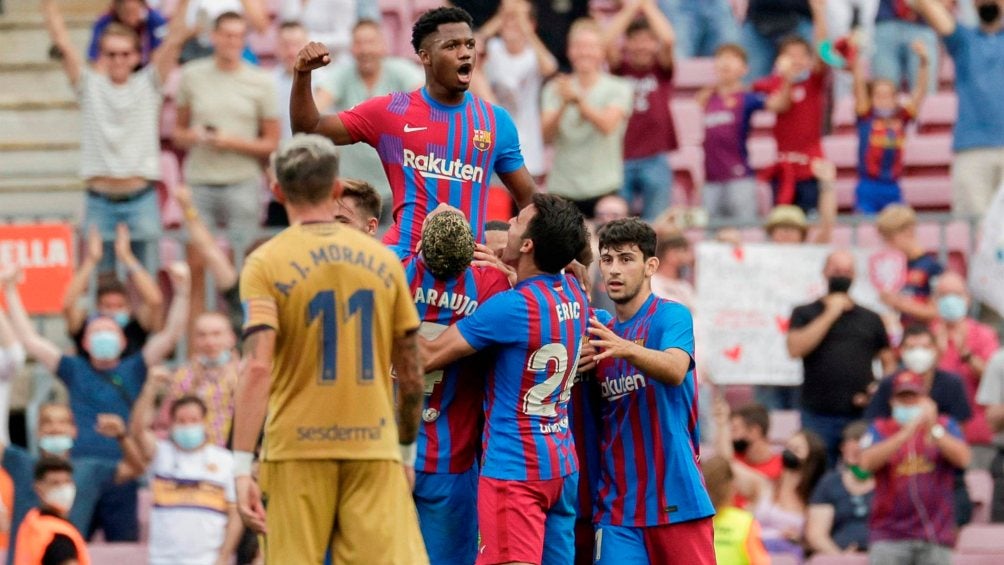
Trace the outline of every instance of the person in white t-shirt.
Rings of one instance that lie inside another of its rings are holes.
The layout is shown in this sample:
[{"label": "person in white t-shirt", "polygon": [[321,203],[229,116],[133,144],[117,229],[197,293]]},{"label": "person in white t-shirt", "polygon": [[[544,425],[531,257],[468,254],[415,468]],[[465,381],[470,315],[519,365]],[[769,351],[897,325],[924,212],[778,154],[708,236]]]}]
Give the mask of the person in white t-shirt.
[{"label": "person in white t-shirt", "polygon": [[232,456],[229,451],[208,442],[205,424],[207,410],[205,402],[196,396],[184,396],[173,401],[170,408],[171,426],[170,440],[158,440],[152,431],[155,397],[171,375],[164,367],[155,367],[134,407],[130,430],[145,463],[153,496],[153,507],[150,518],[150,565],[165,565],[181,563],[192,565],[220,565],[232,563],[243,528],[236,506]]},{"label": "person in white t-shirt", "polygon": [[487,37],[485,73],[497,102],[511,113],[517,128],[527,169],[535,178],[545,174],[544,148],[541,126],[540,93],[543,81],[558,70],[558,62],[536,34],[534,7],[528,2],[520,0],[515,2],[503,2],[498,13],[479,30],[479,36]]},{"label": "person in white t-shirt", "polygon": [[11,381],[23,368],[25,363],[25,350],[16,337],[4,310],[0,308],[0,445],[10,445],[8,426],[9,400]]}]

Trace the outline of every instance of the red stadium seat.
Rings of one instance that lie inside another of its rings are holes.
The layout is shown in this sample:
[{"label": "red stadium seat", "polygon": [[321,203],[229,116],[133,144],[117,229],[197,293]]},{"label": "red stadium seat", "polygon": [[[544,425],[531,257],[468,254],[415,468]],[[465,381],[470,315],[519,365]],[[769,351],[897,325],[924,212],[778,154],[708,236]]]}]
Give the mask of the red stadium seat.
[{"label": "red stadium seat", "polygon": [[674,196],[673,203],[678,205],[686,203],[695,204],[694,200],[698,190],[704,183],[703,149],[698,146],[681,146],[677,151],[672,152],[670,159],[671,166],[674,172]]},{"label": "red stadium seat", "polygon": [[990,520],[990,512],[993,494],[993,480],[989,472],[983,469],[969,469],[965,475],[965,480],[968,492],[973,503],[973,507],[972,524],[987,524]]},{"label": "red stadium seat", "polygon": [[939,80],[939,89],[945,91],[954,91],[955,73],[954,60],[943,52],[939,58],[940,64],[938,82]]},{"label": "red stadium seat", "polygon": [[750,385],[726,385],[722,387],[723,391],[723,395],[728,405],[733,411],[749,404],[755,402],[753,387]]},{"label": "red stadium seat", "polygon": [[915,174],[921,172],[934,172],[947,173],[953,158],[951,146],[952,142],[952,134],[930,134],[913,136],[907,138],[903,156],[904,164],[907,174]]},{"label": "red stadium seat", "polygon": [[838,178],[835,185],[837,192],[838,209],[847,212],[852,211],[854,207],[856,198],[855,193],[855,189],[858,182],[857,178],[846,177],[844,178]]},{"label": "red stadium seat", "polygon": [[963,554],[991,554],[1004,555],[1004,524],[968,524],[961,529],[956,545],[956,552]]},{"label": "red stadium seat", "polygon": [[750,140],[747,144],[750,164],[755,170],[759,170],[772,164],[775,162],[777,152],[775,140],[771,137],[758,137]]},{"label": "red stadium seat", "polygon": [[797,410],[774,410],[770,412],[770,429],[768,435],[768,440],[772,443],[778,445],[783,445],[793,436],[801,430],[800,412]]},{"label": "red stadium seat", "polygon": [[854,245],[858,247],[876,247],[884,244],[880,235],[874,225],[875,224],[861,224],[856,227],[855,233],[856,239]]},{"label": "red stadium seat", "polygon": [[677,60],[674,76],[674,95],[681,98],[690,98],[694,92],[714,84],[715,78],[712,58],[695,58]]},{"label": "red stadium seat", "polygon": [[847,96],[836,101],[834,105],[832,117],[832,125],[836,133],[853,133],[855,128],[856,118],[854,108],[854,102],[853,97]]},{"label": "red stadium seat", "polygon": [[776,116],[774,113],[766,111],[757,111],[752,115],[751,124],[751,136],[761,136],[772,135],[773,130],[776,120]]},{"label": "red stadium seat", "polygon": [[411,12],[407,4],[400,0],[379,0],[382,27],[386,37],[389,38],[389,46],[393,55],[402,56],[407,56],[413,53],[410,43]]},{"label": "red stadium seat", "polygon": [[703,111],[694,99],[673,99],[670,104],[678,141],[681,146],[689,145],[696,146],[702,144],[704,135],[703,116]]},{"label": "red stadium seat", "polygon": [[855,175],[858,161],[858,141],[856,135],[848,134],[840,134],[824,137],[823,142],[824,155],[837,166],[839,176]]},{"label": "red stadium seat", "polygon": [[927,97],[921,108],[917,120],[921,132],[949,131],[957,119],[957,95],[953,92],[939,92]]},{"label": "red stadium seat", "polygon": [[902,179],[900,183],[903,194],[904,200],[917,210],[948,210],[951,205],[951,179],[946,173],[940,175],[931,175],[907,176]]}]

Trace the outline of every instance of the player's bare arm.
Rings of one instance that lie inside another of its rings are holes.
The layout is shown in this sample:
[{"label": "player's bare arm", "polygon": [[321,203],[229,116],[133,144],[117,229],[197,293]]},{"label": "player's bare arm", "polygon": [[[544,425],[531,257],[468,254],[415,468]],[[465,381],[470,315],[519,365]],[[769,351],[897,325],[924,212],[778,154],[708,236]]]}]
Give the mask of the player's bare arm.
[{"label": "player's bare arm", "polygon": [[300,51],[294,67],[294,73],[290,99],[290,122],[294,133],[315,133],[326,136],[338,145],[352,144],[352,139],[337,114],[321,116],[314,99],[311,81],[311,74],[313,70],[326,66],[332,61],[327,46],[318,42],[311,42]]},{"label": "player's bare arm", "polygon": [[251,460],[259,434],[263,426],[266,414],[275,344],[276,332],[271,328],[261,328],[245,337],[243,349],[243,363],[235,394],[235,407],[233,441],[235,460],[235,478],[239,512],[246,526],[257,533],[266,533],[265,512],[261,497],[261,492],[251,475]]},{"label": "player's bare arm", "polygon": [[616,358],[625,359],[645,375],[664,383],[676,386],[682,384],[691,367],[692,361],[691,356],[681,349],[673,348],[661,351],[647,348],[640,344],[623,339],[601,323],[595,318],[591,318],[589,332],[591,336],[590,343],[601,351],[592,358],[597,362],[607,358]]},{"label": "player's bare arm", "polygon": [[499,174],[499,177],[512,195],[520,210],[530,204],[532,196],[537,190],[536,184],[533,178],[524,165],[523,167],[509,173]]},{"label": "player's bare arm", "polygon": [[392,355],[392,364],[395,369],[398,387],[398,424],[399,444],[410,444],[416,441],[417,437],[424,394],[424,384],[422,362],[419,346],[417,331],[412,331],[401,337],[394,340]]},{"label": "player's bare arm", "polygon": [[455,326],[451,326],[434,340],[430,341],[420,337],[418,338],[422,355],[422,359],[425,371],[440,370],[457,360],[477,352],[466,340]]}]

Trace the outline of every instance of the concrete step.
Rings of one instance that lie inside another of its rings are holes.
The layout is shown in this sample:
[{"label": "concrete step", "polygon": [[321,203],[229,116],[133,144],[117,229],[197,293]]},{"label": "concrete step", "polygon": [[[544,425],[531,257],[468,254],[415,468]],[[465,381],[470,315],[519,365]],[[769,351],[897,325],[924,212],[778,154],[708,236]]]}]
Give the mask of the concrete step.
[{"label": "concrete step", "polygon": [[[82,185],[78,187],[65,185],[61,188],[59,184],[41,185],[34,187],[26,187],[16,190],[9,190],[4,186],[4,182],[0,180],[0,220],[10,218],[26,219],[31,218],[59,218],[66,217],[73,218],[78,221],[82,216],[84,197]],[[44,200],[44,205],[39,203]]]},{"label": "concrete step", "polygon": [[69,82],[59,62],[43,62],[39,63],[0,63],[0,103],[13,103],[27,101],[48,102],[57,101],[64,102],[74,100],[75,96]]},{"label": "concrete step", "polygon": [[[68,17],[75,16],[96,16],[108,10],[110,4],[109,0],[57,0],[61,13]],[[19,16],[36,16],[40,15],[41,4],[40,0],[2,0],[4,17]]]},{"label": "concrete step", "polygon": [[49,105],[39,104],[26,106],[15,104],[0,107],[0,143],[27,142],[27,143],[42,142],[72,143],[79,141],[80,131],[80,119],[79,112],[62,104]]},{"label": "concrete step", "polygon": [[[0,63],[43,63],[49,61],[49,51],[51,44],[49,37],[40,20],[33,20],[23,20],[0,21],[0,34],[3,38],[4,47],[0,52]],[[85,58],[91,35],[90,24],[83,20],[73,22],[67,22],[72,42]]]},{"label": "concrete step", "polygon": [[8,179],[41,178],[57,175],[71,177],[78,173],[80,160],[79,143],[30,143],[14,142],[12,143],[0,143],[0,170]]}]

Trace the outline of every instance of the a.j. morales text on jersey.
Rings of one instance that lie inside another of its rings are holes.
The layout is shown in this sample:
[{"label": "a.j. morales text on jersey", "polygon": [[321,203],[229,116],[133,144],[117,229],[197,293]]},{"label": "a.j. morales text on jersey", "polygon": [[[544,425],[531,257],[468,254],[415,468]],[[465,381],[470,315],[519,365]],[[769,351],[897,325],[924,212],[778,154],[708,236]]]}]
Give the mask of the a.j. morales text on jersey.
[{"label": "a.j. morales text on jersey", "polygon": [[316,267],[323,264],[341,262],[361,266],[372,272],[384,283],[386,288],[391,288],[394,282],[392,274],[385,262],[362,250],[357,250],[350,247],[332,244],[319,247],[308,251],[309,255],[301,257],[289,261],[290,266],[298,272],[300,278],[294,278],[288,281],[278,281],[274,283],[277,290],[286,296],[294,289],[299,281],[306,279],[310,272],[312,266]]}]

